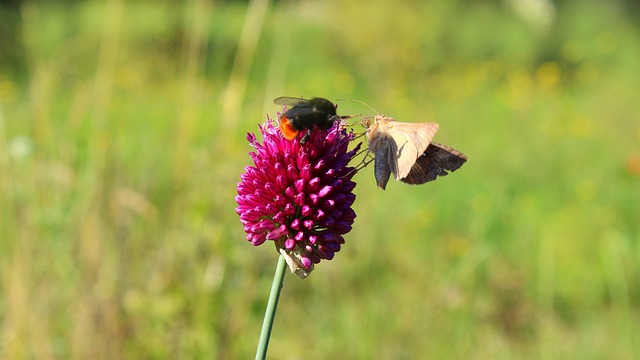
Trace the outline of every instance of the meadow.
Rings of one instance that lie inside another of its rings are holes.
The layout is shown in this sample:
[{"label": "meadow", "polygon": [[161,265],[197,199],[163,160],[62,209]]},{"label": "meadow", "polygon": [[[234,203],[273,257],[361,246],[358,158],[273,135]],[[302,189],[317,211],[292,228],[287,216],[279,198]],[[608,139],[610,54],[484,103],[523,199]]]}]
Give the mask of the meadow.
[{"label": "meadow", "polygon": [[246,241],[234,198],[240,175],[251,162],[246,134],[282,109],[271,102],[276,96],[321,96],[337,102],[339,114],[376,114],[351,98],[364,101],[380,112],[406,122],[439,121],[437,140],[464,152],[470,159],[458,172],[419,187],[391,181],[384,192],[376,188],[371,166],[355,175],[357,219],[336,259],[321,262],[305,281],[286,273],[269,351],[271,359],[637,359],[640,324],[640,16],[622,2],[560,1],[555,7],[520,9],[517,1],[276,1],[104,1],[25,2],[15,8],[0,7],[0,164],[0,359],[247,359],[254,355],[278,253],[270,242],[256,248]]}]

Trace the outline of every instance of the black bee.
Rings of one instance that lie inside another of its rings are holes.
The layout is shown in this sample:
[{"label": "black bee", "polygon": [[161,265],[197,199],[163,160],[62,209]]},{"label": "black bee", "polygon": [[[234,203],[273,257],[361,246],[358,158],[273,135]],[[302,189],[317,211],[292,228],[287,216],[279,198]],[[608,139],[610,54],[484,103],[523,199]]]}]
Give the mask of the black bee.
[{"label": "black bee", "polygon": [[301,131],[307,130],[300,142],[302,145],[307,141],[315,124],[318,129],[325,130],[331,127],[334,122],[341,120],[341,117],[336,112],[336,106],[330,101],[326,99],[317,97],[317,98],[308,99],[291,97],[279,97],[274,100],[275,104],[280,105],[291,106],[280,118],[280,128],[285,138],[290,140],[295,138]]}]

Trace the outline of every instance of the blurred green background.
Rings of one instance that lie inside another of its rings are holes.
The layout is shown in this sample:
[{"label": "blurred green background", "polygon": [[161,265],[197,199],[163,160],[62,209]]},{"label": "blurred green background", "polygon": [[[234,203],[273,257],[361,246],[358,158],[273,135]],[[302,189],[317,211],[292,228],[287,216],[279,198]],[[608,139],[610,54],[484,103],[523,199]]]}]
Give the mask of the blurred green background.
[{"label": "blurred green background", "polygon": [[[235,185],[250,160],[245,135],[279,109],[271,100],[282,95],[361,100],[402,122],[439,121],[437,140],[463,151],[470,159],[457,173],[420,187],[391,182],[384,193],[376,188],[371,166],[356,175],[356,222],[342,250],[331,262],[322,262],[306,281],[287,273],[269,350],[272,359],[637,359],[640,332],[640,13],[632,1],[364,1],[73,1],[7,1],[0,4],[0,358],[9,359],[244,359],[254,356],[277,255],[271,243],[255,248],[247,242],[235,210]],[[338,101],[340,114],[375,113],[357,102]]]}]

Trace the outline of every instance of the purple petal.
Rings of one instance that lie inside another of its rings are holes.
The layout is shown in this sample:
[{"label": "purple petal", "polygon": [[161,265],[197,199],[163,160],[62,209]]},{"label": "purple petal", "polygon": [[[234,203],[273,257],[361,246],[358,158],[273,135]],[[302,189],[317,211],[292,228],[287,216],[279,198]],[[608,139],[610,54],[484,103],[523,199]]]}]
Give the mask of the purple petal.
[{"label": "purple petal", "polygon": [[286,214],[285,216],[284,212],[279,212],[274,215],[273,220],[277,222],[278,223],[284,223],[286,219]]},{"label": "purple petal", "polygon": [[285,190],[285,197],[286,195],[288,199],[293,199],[296,194],[295,188],[289,187]]},{"label": "purple petal", "polygon": [[300,173],[300,177],[303,179],[309,179],[311,176],[311,168],[310,164],[308,164],[301,168]]},{"label": "purple petal", "polygon": [[298,179],[299,178],[299,174],[297,170],[293,165],[289,164],[287,167],[287,176],[288,176],[290,180],[294,181]]},{"label": "purple petal", "polygon": [[307,257],[302,256],[300,260],[302,265],[307,269],[309,269],[311,267],[312,263],[311,259]]},{"label": "purple petal", "polygon": [[296,210],[295,207],[291,204],[289,203],[285,205],[284,210],[284,214],[287,216],[292,216],[295,214]]},{"label": "purple petal", "polygon": [[323,210],[319,209],[315,212],[317,213],[311,218],[314,220],[319,221],[317,220],[322,220],[325,216],[325,212]]},{"label": "purple petal", "polygon": [[307,217],[313,214],[313,209],[309,206],[305,204],[301,208],[301,216],[303,217]]},{"label": "purple petal", "polygon": [[307,182],[307,184],[306,191],[309,193],[315,193],[318,191],[321,181],[319,177],[315,177]]},{"label": "purple petal", "polygon": [[330,194],[334,187],[326,185],[328,186],[325,186],[319,191],[318,196],[322,198],[326,197],[329,193]]},{"label": "purple petal", "polygon": [[305,205],[305,194],[301,192],[302,193],[297,194],[294,199],[294,203],[298,206],[302,206]]},{"label": "purple petal", "polygon": [[294,185],[295,189],[298,193],[303,192],[305,187],[305,180],[301,179],[296,181],[295,181]]},{"label": "purple petal", "polygon": [[317,235],[310,235],[309,238],[309,242],[312,244],[316,244],[318,237]]},{"label": "purple petal", "polygon": [[303,223],[304,228],[308,229],[312,229],[315,223],[313,220],[304,220]]},{"label": "purple petal", "polygon": [[255,246],[261,245],[266,239],[266,233],[257,233],[259,234],[254,234],[250,241]]},{"label": "purple petal", "polygon": [[284,245],[285,249],[290,250],[295,246],[295,240],[291,238],[289,238],[285,240]]},{"label": "purple petal", "polygon": [[278,175],[276,178],[276,185],[281,189],[285,189],[287,186],[288,185],[286,177],[283,175]]}]

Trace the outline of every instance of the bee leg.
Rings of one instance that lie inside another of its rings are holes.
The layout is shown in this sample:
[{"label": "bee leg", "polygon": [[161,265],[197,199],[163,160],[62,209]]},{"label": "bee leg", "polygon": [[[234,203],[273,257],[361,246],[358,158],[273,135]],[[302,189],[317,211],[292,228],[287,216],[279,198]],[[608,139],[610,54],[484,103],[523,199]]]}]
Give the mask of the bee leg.
[{"label": "bee leg", "polygon": [[311,133],[311,129],[308,129],[303,137],[300,142],[300,144],[302,144],[306,143],[309,138]]}]

